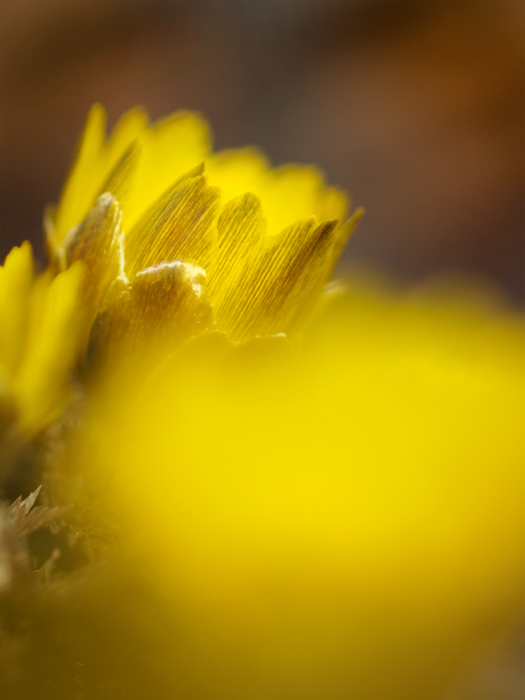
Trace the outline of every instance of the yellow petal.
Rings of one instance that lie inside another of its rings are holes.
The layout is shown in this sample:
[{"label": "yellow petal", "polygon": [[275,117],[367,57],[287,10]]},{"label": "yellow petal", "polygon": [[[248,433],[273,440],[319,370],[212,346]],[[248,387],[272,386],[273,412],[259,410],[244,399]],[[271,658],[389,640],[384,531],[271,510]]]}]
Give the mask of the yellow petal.
[{"label": "yellow petal", "polygon": [[107,193],[114,195],[121,207],[126,206],[129,202],[135,190],[134,186],[138,169],[142,158],[142,150],[139,140],[135,140],[126,149],[116,164],[98,193],[100,195]]},{"label": "yellow petal", "polygon": [[78,224],[86,215],[92,206],[111,173],[126,151],[147,126],[147,117],[141,109],[134,109],[124,115],[116,126],[110,139],[106,143],[105,134],[105,126],[106,118],[104,110],[101,105],[95,104],[91,110],[80,143],[77,154],[54,217],[54,238],[57,244],[60,244],[71,227]]},{"label": "yellow petal", "polygon": [[364,208],[360,207],[353,212],[351,217],[340,227],[334,242],[334,246],[332,252],[332,257],[330,261],[330,274],[332,271],[333,267],[339,259],[348,241],[365,212]]},{"label": "yellow petal", "polygon": [[130,274],[163,261],[176,260],[192,260],[202,267],[207,268],[216,254],[216,235],[214,221],[219,205],[219,191],[207,185],[205,176],[193,177],[189,176],[183,179],[177,184],[147,212],[133,229],[127,232],[125,253],[126,263],[126,271]]},{"label": "yellow petal", "polygon": [[[229,697],[249,697],[253,688],[265,688],[267,698],[310,698],[392,700],[440,697],[462,663],[523,608],[525,584],[524,434],[522,422],[525,337],[519,323],[482,317],[474,312],[386,298],[356,289],[352,300],[343,302],[312,332],[293,362],[263,361],[249,373],[209,366],[202,356],[172,366],[137,406],[123,407],[115,424],[104,425],[107,437],[100,478],[116,467],[119,498],[127,503],[128,527],[145,559],[135,566],[171,607],[176,621],[176,641],[166,641],[166,658],[182,649],[186,661],[166,683],[164,696]],[[136,503],[144,503],[149,516],[138,521]]]},{"label": "yellow petal", "polygon": [[320,221],[337,219],[340,222],[344,222],[348,214],[350,207],[350,202],[346,193],[341,189],[334,187],[330,187],[322,191],[317,201],[315,215]]},{"label": "yellow petal", "polygon": [[213,322],[212,309],[205,290],[205,272],[194,264],[177,261],[162,263],[141,271],[127,284],[117,279],[106,295],[103,305],[94,322],[88,350],[88,364],[95,369],[104,368],[129,367],[128,361],[150,364],[175,349],[186,340],[208,328]]},{"label": "yellow petal", "polygon": [[265,155],[256,148],[244,148],[233,150],[225,150],[211,156],[206,162],[206,174],[211,184],[220,188],[222,196],[224,202],[250,192],[261,198],[266,184],[267,174],[269,163]]},{"label": "yellow petal", "polygon": [[263,197],[263,207],[269,222],[269,234],[278,233],[295,221],[312,215],[318,217],[319,200],[323,197],[323,185],[324,177],[321,171],[313,167],[304,166],[284,165],[269,173],[267,191],[266,196]]},{"label": "yellow petal", "polygon": [[289,228],[276,237],[266,237],[253,247],[244,260],[240,261],[227,279],[218,299],[213,299],[218,328],[229,333],[234,340],[241,340],[258,335],[270,335],[293,332],[310,309],[329,273],[327,263],[331,258],[332,249],[337,230],[337,222],[326,222],[319,225],[313,216]]},{"label": "yellow petal", "polygon": [[174,114],[151,125],[141,136],[141,145],[143,156],[134,185],[134,196],[125,209],[125,231],[130,230],[139,220],[148,208],[166,192],[182,176],[207,158],[211,147],[211,139],[208,125],[204,119],[197,114],[182,111]]},{"label": "yellow petal", "polygon": [[86,308],[84,339],[87,340],[90,325],[111,283],[124,272],[123,235],[121,228],[122,213],[117,200],[110,194],[106,193],[99,198],[95,206],[80,225],[70,231],[64,245],[67,266],[70,266],[78,260],[85,261],[85,274],[82,292],[82,301]]},{"label": "yellow petal", "polygon": [[3,367],[6,374],[11,376],[19,362],[26,340],[30,303],[30,297],[34,273],[32,250],[30,243],[25,241],[20,248],[14,247],[7,256],[4,264],[0,269],[0,363]]},{"label": "yellow petal", "polygon": [[83,274],[83,265],[78,263],[71,268],[60,274],[51,282],[48,275],[43,275],[37,282],[33,291],[26,346],[20,362],[20,366],[13,381],[13,392],[19,407],[19,426],[21,430],[30,433],[36,432],[48,422],[57,417],[71,399],[71,389],[69,383],[69,374],[73,366],[83,322],[79,300]]},{"label": "yellow petal", "polygon": [[224,202],[248,192],[255,194],[261,201],[268,224],[268,235],[276,235],[295,221],[314,215],[320,220],[344,220],[348,207],[347,197],[342,191],[335,188],[325,188],[323,172],[312,166],[285,165],[271,171],[267,158],[255,147],[219,152],[206,161],[206,173],[211,184],[220,187]]}]

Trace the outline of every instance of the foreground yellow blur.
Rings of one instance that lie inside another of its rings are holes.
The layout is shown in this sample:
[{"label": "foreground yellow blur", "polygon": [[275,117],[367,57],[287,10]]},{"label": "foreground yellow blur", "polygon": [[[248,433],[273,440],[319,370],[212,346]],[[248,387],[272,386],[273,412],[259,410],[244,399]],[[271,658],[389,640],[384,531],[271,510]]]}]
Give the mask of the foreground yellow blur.
[{"label": "foreground yellow blur", "polygon": [[[463,304],[406,298],[395,300],[357,286],[315,325],[299,351],[279,337],[234,347],[216,334],[205,335],[169,358],[133,402],[114,403],[99,427],[102,461],[91,469],[91,478],[109,483],[130,534],[128,556],[176,628],[177,675],[166,685],[166,696],[193,698],[343,699],[352,698],[433,698],[475,651],[525,605],[525,442],[522,415],[525,380],[523,327],[513,319],[493,318]],[[171,647],[154,650],[167,661]]]}]

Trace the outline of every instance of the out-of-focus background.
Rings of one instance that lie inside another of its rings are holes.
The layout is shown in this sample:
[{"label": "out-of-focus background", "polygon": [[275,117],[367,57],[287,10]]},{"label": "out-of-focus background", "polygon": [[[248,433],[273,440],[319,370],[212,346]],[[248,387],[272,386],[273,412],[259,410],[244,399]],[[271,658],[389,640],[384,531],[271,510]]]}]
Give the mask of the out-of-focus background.
[{"label": "out-of-focus background", "polygon": [[[99,100],[107,107],[111,126],[123,111],[137,104],[145,105],[154,119],[181,108],[200,110],[212,121],[217,149],[258,143],[275,163],[295,161],[319,163],[332,183],[342,185],[367,212],[345,254],[346,263],[381,269],[405,286],[441,274],[460,273],[488,282],[519,307],[525,303],[525,168],[524,145],[525,87],[524,0],[74,0],[2,0],[0,7],[0,211],[1,257],[27,237],[43,257],[41,221],[43,207],[58,197],[90,104]],[[468,671],[445,700],[516,700],[525,698],[525,634],[518,633]]]},{"label": "out-of-focus background", "polygon": [[525,192],[524,117],[525,90],[524,35],[525,2],[519,0],[74,0],[2,0],[0,30],[1,62],[0,202],[2,255],[25,238],[32,239],[41,255],[41,215],[44,204],[57,198],[89,106],[95,101],[104,102],[112,125],[123,111],[136,104],[145,104],[154,119],[179,108],[202,110],[212,123],[218,148],[258,143],[276,163],[296,161],[320,163],[331,182],[342,185],[368,211],[345,255],[352,263],[379,267],[403,284],[443,273],[465,273],[492,283],[518,304],[524,303],[524,206]]}]

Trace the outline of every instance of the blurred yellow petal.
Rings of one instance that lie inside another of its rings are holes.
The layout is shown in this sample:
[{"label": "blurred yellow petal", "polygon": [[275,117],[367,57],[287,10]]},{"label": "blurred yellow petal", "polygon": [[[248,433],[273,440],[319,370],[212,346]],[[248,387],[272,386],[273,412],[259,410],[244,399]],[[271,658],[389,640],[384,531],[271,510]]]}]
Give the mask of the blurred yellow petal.
[{"label": "blurred yellow petal", "polygon": [[[266,198],[263,194],[263,206],[270,224],[269,233],[279,233],[292,222],[310,215],[318,216],[319,204],[324,200],[324,176],[320,171],[312,167],[290,166],[282,166],[269,174]],[[346,207],[341,211],[337,211],[337,218],[344,216]]]},{"label": "blurred yellow petal", "polygon": [[315,214],[319,220],[330,220],[337,219],[340,223],[344,222],[349,213],[350,207],[350,202],[346,193],[340,189],[333,187],[327,187],[323,192],[320,197],[318,197]]},{"label": "blurred yellow petal", "polygon": [[203,118],[190,112],[178,112],[153,124],[142,134],[141,145],[143,152],[143,157],[134,186],[134,195],[125,210],[125,231],[131,230],[147,209],[167,191],[182,175],[202,163],[210,152],[210,138],[209,127]]},{"label": "blurred yellow petal", "polygon": [[60,202],[54,214],[54,238],[59,245],[70,228],[80,222],[84,217],[92,203],[92,199],[96,193],[96,186],[92,184],[99,181],[98,162],[104,144],[106,116],[103,107],[96,103],[90,110],[86,124],[78,146],[73,165],[62,193]]},{"label": "blurred yellow petal", "polygon": [[345,247],[348,242],[361,218],[362,218],[365,212],[364,208],[360,207],[353,211],[352,215],[341,225],[335,239],[330,262],[329,260],[330,269],[330,273],[338,261]]},{"label": "blurred yellow petal", "polygon": [[243,148],[234,150],[225,150],[212,155],[206,162],[206,172],[211,184],[220,188],[224,203],[248,192],[261,197],[266,183],[266,173],[270,166],[267,158],[262,152],[255,148]]},{"label": "blurred yellow petal", "polygon": [[268,235],[276,235],[295,221],[313,215],[322,220],[337,219],[342,222],[347,214],[348,202],[344,193],[334,188],[325,188],[323,172],[313,167],[289,165],[271,170],[267,158],[254,147],[217,153],[206,161],[206,171],[211,184],[220,187],[225,202],[248,192],[254,194],[260,199],[268,224]]},{"label": "blurred yellow petal", "polygon": [[[177,647],[186,660],[166,689],[166,693],[218,698],[247,697],[255,687],[271,698],[418,700],[442,693],[459,667],[525,603],[525,516],[523,511],[525,442],[521,418],[525,387],[525,331],[513,319],[492,319],[472,310],[412,300],[392,300],[357,288],[352,298],[341,301],[311,333],[300,353],[287,358],[261,357],[254,363],[228,362],[208,365],[201,354],[180,356],[142,392],[139,403],[121,407],[114,422],[102,426],[105,459],[94,470],[117,469],[117,486],[133,544],[130,553],[144,578],[170,607],[177,622]],[[137,523],[136,512],[145,503],[148,517]]]},{"label": "blurred yellow petal", "polygon": [[97,194],[101,195],[105,193],[111,194],[119,201],[120,205],[127,205],[133,199],[135,179],[143,156],[142,150],[139,141],[133,141],[125,151],[109,175],[108,179],[102,186]]},{"label": "blurred yellow petal", "polygon": [[43,275],[35,284],[32,291],[32,301],[27,336],[19,367],[12,381],[12,389],[19,411],[18,426],[21,432],[31,434],[36,432],[61,414],[71,399],[70,375],[78,349],[79,337],[83,326],[82,309],[80,305],[80,291],[83,278],[83,266],[78,263],[51,281],[48,275]]},{"label": "blurred yellow petal", "polygon": [[34,272],[32,249],[30,243],[25,241],[20,248],[14,247],[6,257],[4,265],[0,267],[0,365],[8,375],[13,373],[20,360],[24,345],[27,329]]},{"label": "blurred yellow petal", "polygon": [[104,165],[107,172],[111,171],[131,145],[139,138],[143,135],[148,126],[149,119],[145,110],[140,107],[136,107],[123,114],[115,126],[109,138],[106,138],[103,153],[105,158]]}]

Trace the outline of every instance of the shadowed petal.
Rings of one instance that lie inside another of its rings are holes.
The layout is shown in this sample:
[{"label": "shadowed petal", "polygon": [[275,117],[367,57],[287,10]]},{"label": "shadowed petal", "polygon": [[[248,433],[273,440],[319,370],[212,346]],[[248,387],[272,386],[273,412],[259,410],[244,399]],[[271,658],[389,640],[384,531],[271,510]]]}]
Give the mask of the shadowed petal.
[{"label": "shadowed petal", "polygon": [[116,278],[124,274],[123,243],[123,234],[121,230],[122,213],[118,203],[113,195],[105,192],[99,199],[81,224],[70,232],[64,244],[65,263],[68,267],[78,260],[84,261],[86,270],[82,293],[83,301],[87,308],[86,321],[86,333],[89,333],[89,325],[98,310],[109,287]]},{"label": "shadowed petal", "polygon": [[114,367],[117,360],[121,365],[131,358],[138,358],[139,362],[156,360],[181,345],[184,341],[211,326],[213,322],[212,308],[205,291],[205,272],[194,264],[177,261],[161,263],[141,271],[128,284],[119,279],[115,281],[107,293],[102,307],[94,321],[88,349],[88,363],[96,368],[101,365]]},{"label": "shadowed petal", "polygon": [[294,330],[297,322],[310,308],[326,278],[327,262],[330,258],[338,222],[328,222],[318,225],[314,216],[293,225],[278,236],[264,239],[252,249],[243,262],[236,267],[219,299],[215,300],[215,310],[218,327],[230,334],[234,340],[241,340],[258,335],[270,335]]},{"label": "shadowed petal", "polygon": [[7,374],[11,374],[19,362],[24,345],[28,323],[30,304],[30,295],[33,282],[34,268],[31,244],[25,241],[20,248],[14,247],[6,258],[4,265],[0,267],[0,362]]},{"label": "shadowed petal", "polygon": [[226,203],[219,216],[217,224],[218,246],[217,264],[210,268],[208,287],[213,302],[219,302],[232,277],[236,275],[246,256],[249,252],[266,234],[267,226],[260,202],[255,195],[248,193]]},{"label": "shadowed petal", "polygon": [[36,280],[32,293],[32,305],[24,353],[18,370],[11,386],[19,409],[19,426],[22,431],[35,432],[58,415],[70,401],[72,392],[69,382],[69,373],[78,349],[79,338],[83,324],[83,315],[79,302],[84,270],[84,265],[77,263],[50,282],[49,276],[44,274]]}]

